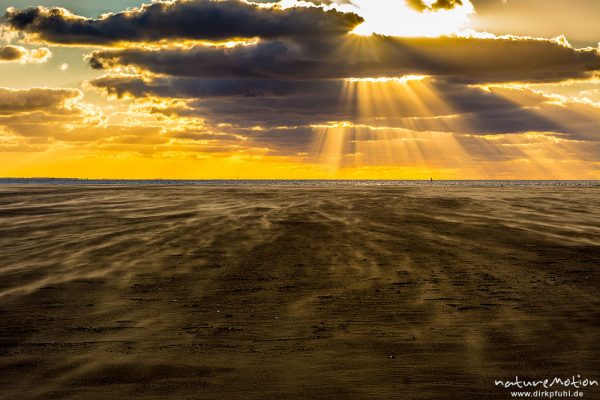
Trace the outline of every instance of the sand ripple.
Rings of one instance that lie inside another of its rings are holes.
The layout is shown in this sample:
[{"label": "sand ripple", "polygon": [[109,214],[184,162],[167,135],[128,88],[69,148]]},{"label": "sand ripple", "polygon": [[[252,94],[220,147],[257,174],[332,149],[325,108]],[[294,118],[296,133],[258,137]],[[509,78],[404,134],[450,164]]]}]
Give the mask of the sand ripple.
[{"label": "sand ripple", "polygon": [[4,186],[0,192],[0,397],[6,399],[32,398],[49,399],[162,398],[245,399],[296,398],[329,399],[399,398],[428,399],[506,398],[506,392],[493,387],[493,380],[518,376],[592,375],[598,371],[599,329],[600,202],[598,188],[324,187],[138,187]]}]

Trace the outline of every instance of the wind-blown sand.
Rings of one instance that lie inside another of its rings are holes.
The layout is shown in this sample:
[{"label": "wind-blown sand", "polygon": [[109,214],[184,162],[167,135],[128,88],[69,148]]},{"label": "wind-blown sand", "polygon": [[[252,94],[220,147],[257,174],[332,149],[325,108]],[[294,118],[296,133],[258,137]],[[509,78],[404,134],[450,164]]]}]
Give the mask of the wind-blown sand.
[{"label": "wind-blown sand", "polygon": [[[596,188],[302,187],[109,187],[0,185],[0,399],[441,399],[510,398],[507,390],[494,387],[494,379],[571,377],[600,378],[600,190]],[[600,388],[587,389],[587,398],[600,398]]]}]

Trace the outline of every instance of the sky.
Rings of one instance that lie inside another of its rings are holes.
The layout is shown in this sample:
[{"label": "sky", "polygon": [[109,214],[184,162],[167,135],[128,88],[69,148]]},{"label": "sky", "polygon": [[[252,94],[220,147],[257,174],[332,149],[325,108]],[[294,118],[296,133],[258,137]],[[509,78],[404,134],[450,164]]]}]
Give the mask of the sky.
[{"label": "sky", "polygon": [[162,0],[150,1],[0,0],[0,157],[0,177],[151,178],[200,179],[600,179],[600,26],[593,16],[600,14],[599,0],[292,0],[250,2],[235,0]]}]

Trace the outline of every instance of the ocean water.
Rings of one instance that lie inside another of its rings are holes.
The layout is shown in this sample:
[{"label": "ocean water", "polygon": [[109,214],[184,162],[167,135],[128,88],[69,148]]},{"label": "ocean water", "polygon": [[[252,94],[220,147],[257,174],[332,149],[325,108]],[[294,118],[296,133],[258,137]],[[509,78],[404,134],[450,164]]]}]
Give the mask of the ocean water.
[{"label": "ocean water", "polygon": [[87,179],[65,178],[0,178],[0,184],[25,184],[36,185],[40,184],[57,185],[164,185],[187,186],[309,186],[437,186],[442,187],[446,186],[455,187],[555,187],[600,187],[600,180],[292,180],[183,180],[161,179],[134,179],[130,180],[116,179]]}]

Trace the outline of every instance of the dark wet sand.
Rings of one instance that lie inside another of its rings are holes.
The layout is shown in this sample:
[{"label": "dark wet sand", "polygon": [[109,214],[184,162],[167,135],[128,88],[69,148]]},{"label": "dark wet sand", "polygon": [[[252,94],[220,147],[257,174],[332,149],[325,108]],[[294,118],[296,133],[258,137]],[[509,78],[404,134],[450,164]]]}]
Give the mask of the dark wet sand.
[{"label": "dark wet sand", "polygon": [[[600,379],[600,189],[546,188],[208,187],[126,187],[0,186],[0,399],[507,399],[507,391],[494,387],[493,379],[534,378],[578,375]],[[586,390],[586,398],[600,398],[600,388]]]}]

